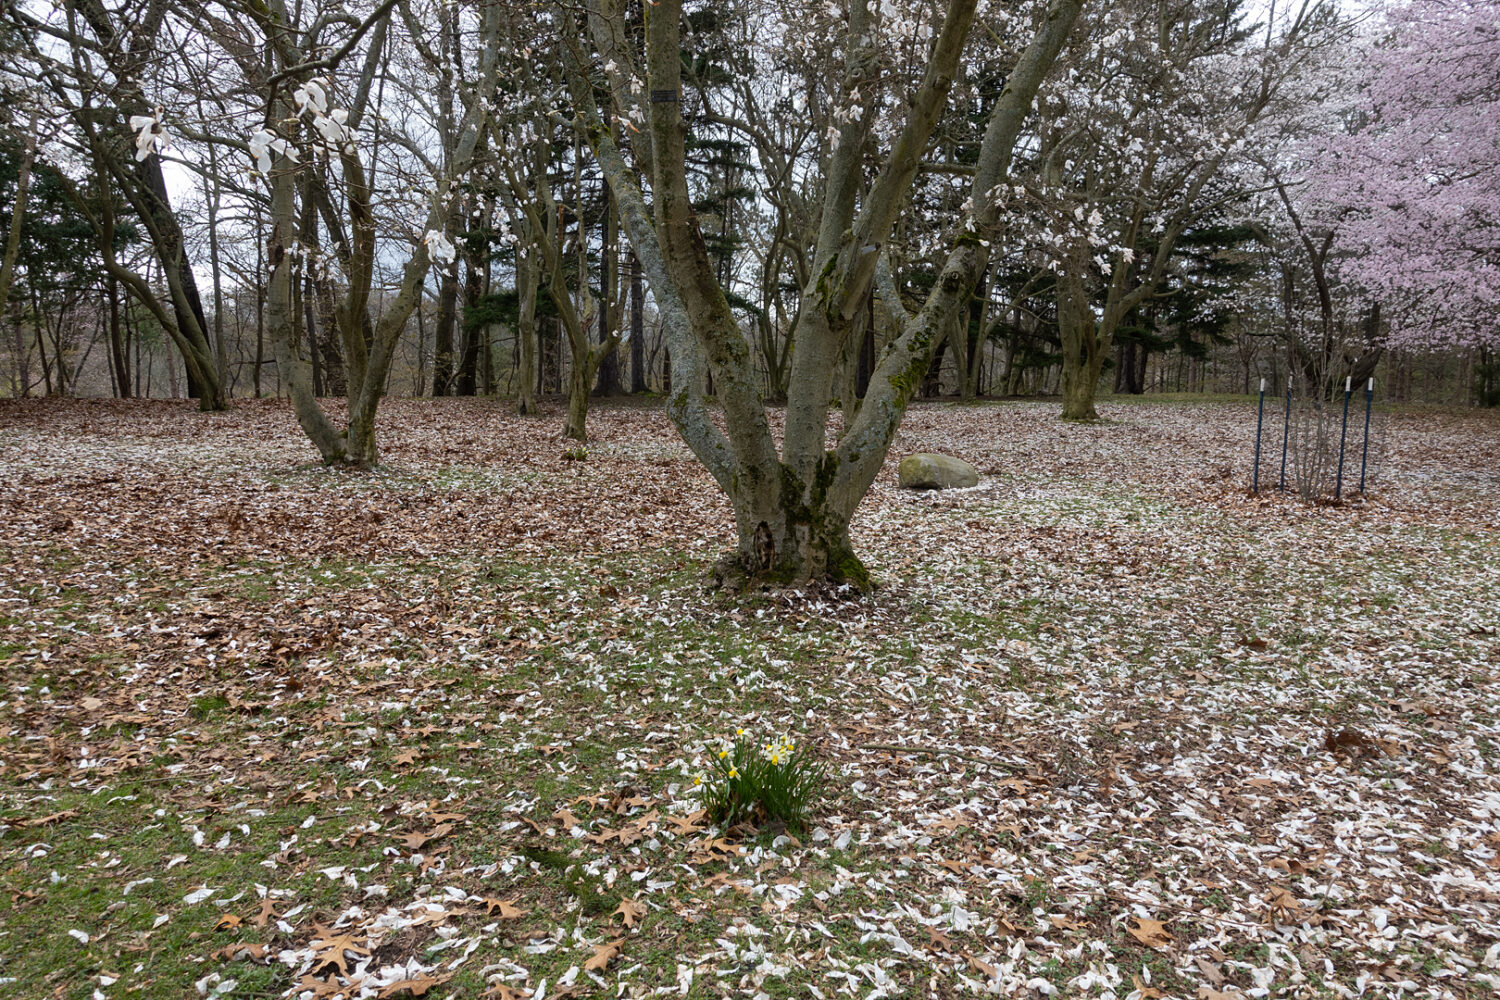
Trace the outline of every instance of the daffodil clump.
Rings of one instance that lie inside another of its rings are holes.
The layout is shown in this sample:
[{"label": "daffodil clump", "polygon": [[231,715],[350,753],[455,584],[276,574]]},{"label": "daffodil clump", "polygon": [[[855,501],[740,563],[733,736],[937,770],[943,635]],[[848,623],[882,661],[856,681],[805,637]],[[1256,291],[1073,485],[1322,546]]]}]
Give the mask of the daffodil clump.
[{"label": "daffodil clump", "polygon": [[824,769],[787,737],[760,744],[740,729],[732,741],[726,740],[709,750],[710,770],[698,778],[706,813],[715,822],[731,825],[744,822],[763,825],[779,821],[792,830],[801,830],[812,803],[824,781]]}]

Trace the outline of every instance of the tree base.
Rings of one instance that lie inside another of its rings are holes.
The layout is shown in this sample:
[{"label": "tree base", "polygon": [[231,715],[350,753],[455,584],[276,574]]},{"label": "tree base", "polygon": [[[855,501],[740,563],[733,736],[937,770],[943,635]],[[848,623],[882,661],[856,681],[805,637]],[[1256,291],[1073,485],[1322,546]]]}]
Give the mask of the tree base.
[{"label": "tree base", "polygon": [[787,589],[813,590],[825,596],[853,595],[860,596],[874,592],[876,585],[863,563],[850,552],[839,559],[830,559],[827,572],[816,576],[795,568],[775,568],[768,570],[751,570],[739,551],[730,551],[721,556],[713,565],[710,576],[711,589],[728,594],[771,593]]}]

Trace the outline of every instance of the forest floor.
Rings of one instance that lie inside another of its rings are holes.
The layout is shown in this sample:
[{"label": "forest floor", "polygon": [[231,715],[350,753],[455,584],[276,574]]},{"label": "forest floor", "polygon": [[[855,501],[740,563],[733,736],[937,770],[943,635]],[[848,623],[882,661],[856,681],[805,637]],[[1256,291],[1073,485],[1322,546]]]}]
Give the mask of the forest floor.
[{"label": "forest floor", "polygon": [[[1109,403],[1093,427],[1060,423],[1055,404],[916,405],[853,529],[882,588],[868,598],[788,591],[730,600],[705,589],[708,565],[729,543],[727,506],[653,406],[600,404],[586,461],[566,460],[558,413],[523,421],[492,401],[391,401],[382,408],[385,468],[364,475],[320,469],[283,403],[240,402],[230,414],[200,415],[184,403],[0,402],[0,997],[943,997],[976,995],[1147,998],[1491,996],[1500,974],[1500,413],[1397,411],[1381,476],[1369,497],[1337,507],[1248,492],[1253,404]],[[828,765],[829,785],[802,835],[714,829],[701,814],[694,781],[716,741],[742,727],[758,737],[790,735]],[[942,450],[973,461],[985,478],[972,490],[915,494],[895,489],[895,459],[914,450]]]}]

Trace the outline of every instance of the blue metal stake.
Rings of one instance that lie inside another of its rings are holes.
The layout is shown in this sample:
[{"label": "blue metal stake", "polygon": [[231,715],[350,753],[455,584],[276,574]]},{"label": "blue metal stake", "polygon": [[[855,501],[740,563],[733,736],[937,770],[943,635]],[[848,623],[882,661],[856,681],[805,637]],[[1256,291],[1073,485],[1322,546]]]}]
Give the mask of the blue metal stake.
[{"label": "blue metal stake", "polygon": [[1284,492],[1285,488],[1285,478],[1288,449],[1290,422],[1290,415],[1292,403],[1292,376],[1288,375],[1287,384],[1285,417],[1279,489]]},{"label": "blue metal stake", "polygon": [[1258,493],[1258,480],[1261,450],[1261,443],[1264,407],[1266,388],[1266,380],[1262,377],[1260,387],[1257,422],[1257,430],[1255,448],[1255,459],[1252,488],[1252,492]]},{"label": "blue metal stake", "polygon": [[1366,408],[1360,482],[1360,492],[1362,496],[1365,492],[1366,474],[1372,401],[1373,397],[1373,377],[1368,379],[1366,394]]},{"label": "blue metal stake", "polygon": [[1344,399],[1343,418],[1341,432],[1339,462],[1336,480],[1335,500],[1341,499],[1342,470],[1344,465],[1347,421],[1352,384],[1352,377],[1346,377],[1346,387]]}]

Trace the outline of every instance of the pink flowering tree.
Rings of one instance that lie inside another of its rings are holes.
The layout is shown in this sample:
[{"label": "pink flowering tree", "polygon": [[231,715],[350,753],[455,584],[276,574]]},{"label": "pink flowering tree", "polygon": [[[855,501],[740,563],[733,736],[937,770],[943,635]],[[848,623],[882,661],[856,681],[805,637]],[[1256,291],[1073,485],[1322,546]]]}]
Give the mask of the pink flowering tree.
[{"label": "pink flowering tree", "polygon": [[1304,197],[1348,252],[1335,265],[1336,276],[1382,306],[1388,328],[1383,341],[1391,347],[1418,348],[1500,347],[1500,325],[1494,320],[1500,301],[1500,6],[1483,0],[1405,0],[1380,10],[1362,57],[1363,77],[1342,129],[1314,144]]}]

